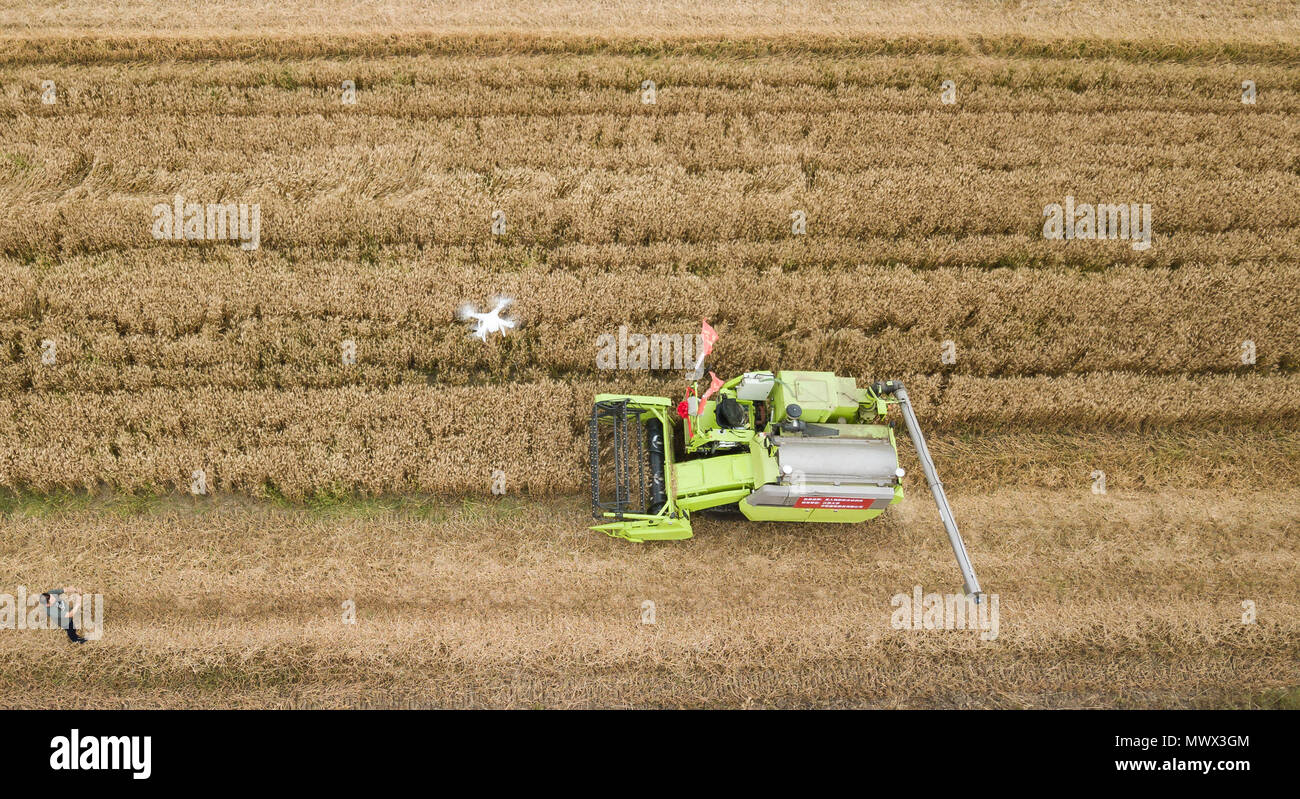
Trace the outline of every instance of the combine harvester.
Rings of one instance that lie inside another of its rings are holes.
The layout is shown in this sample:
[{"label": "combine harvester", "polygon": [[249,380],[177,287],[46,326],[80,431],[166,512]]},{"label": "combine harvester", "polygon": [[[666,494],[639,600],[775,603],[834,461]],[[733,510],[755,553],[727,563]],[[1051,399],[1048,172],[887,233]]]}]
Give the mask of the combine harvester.
[{"label": "combine harvester", "polygon": [[[591,528],[633,542],[691,538],[690,513],[706,510],[737,511],[751,521],[856,523],[872,519],[904,497],[892,423],[885,418],[891,405],[900,409],[963,576],[966,592],[980,602],[981,589],[904,386],[898,381],[884,381],[859,389],[854,378],[809,371],[747,372],[724,383],[710,371],[711,385],[701,397],[693,384],[680,404],[666,397],[597,394],[590,422],[592,515],[610,521]],[[701,360],[712,349],[708,324]]]}]

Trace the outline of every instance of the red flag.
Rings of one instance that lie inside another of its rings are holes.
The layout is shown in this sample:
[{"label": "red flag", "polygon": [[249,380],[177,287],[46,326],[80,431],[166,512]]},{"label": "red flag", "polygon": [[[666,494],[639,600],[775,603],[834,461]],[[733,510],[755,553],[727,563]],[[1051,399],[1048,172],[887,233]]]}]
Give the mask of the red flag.
[{"label": "red flag", "polygon": [[711,371],[709,373],[711,379],[710,386],[701,398],[701,402],[705,402],[724,385],[724,381],[717,377],[717,375]]},{"label": "red flag", "polygon": [[706,404],[709,397],[717,393],[719,389],[723,387],[723,380],[711,371],[708,375],[708,389],[699,401]]},{"label": "red flag", "polygon": [[711,353],[714,344],[718,339],[718,334],[709,324],[707,320],[703,320],[701,337],[702,341],[702,346],[700,354],[701,359]]}]

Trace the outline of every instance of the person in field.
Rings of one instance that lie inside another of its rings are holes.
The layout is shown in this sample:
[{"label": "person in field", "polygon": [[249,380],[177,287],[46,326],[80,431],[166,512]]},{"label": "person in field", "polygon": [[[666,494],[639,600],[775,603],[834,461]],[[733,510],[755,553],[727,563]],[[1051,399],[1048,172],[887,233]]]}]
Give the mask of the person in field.
[{"label": "person in field", "polygon": [[[81,590],[73,587],[66,587],[43,592],[40,596],[40,601],[50,619],[67,632],[68,638],[71,642],[79,644],[85,643],[87,639],[79,634],[74,626],[74,617],[81,606]],[[65,595],[72,598],[72,603],[70,607]]]}]

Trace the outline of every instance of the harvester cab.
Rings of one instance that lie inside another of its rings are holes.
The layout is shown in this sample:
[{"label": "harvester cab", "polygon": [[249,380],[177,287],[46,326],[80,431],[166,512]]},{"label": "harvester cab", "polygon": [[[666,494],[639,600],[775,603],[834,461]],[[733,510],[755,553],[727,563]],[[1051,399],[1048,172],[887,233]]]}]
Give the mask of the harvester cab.
[{"label": "harvester cab", "polygon": [[733,510],[754,521],[855,523],[873,519],[904,497],[893,426],[885,419],[891,405],[899,407],[958,562],[967,592],[979,600],[981,590],[904,386],[898,381],[879,382],[861,389],[854,378],[813,371],[746,372],[725,382],[708,372],[712,384],[702,396],[690,385],[685,399],[676,403],[666,397],[605,394],[596,395],[589,428],[593,516],[606,521],[591,528],[634,542],[691,538],[690,514],[710,509]]}]

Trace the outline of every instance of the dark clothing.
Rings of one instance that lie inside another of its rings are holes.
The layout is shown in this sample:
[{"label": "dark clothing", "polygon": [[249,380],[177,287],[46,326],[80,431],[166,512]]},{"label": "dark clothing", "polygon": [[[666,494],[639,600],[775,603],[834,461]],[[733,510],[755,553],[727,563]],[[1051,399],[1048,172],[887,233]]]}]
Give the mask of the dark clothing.
[{"label": "dark clothing", "polygon": [[53,589],[43,593],[49,594],[52,602],[44,607],[49,619],[61,628],[67,627],[69,622],[67,611],[68,611],[68,605],[61,595],[64,593],[63,589]]},{"label": "dark clothing", "polygon": [[74,627],[74,623],[68,612],[68,605],[61,595],[64,593],[63,589],[53,589],[44,593],[49,594],[53,602],[45,608],[48,616],[57,626],[66,630],[69,640],[76,643],[81,643],[88,640],[78,634]]}]

